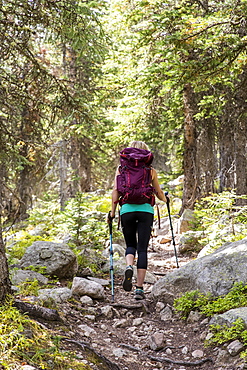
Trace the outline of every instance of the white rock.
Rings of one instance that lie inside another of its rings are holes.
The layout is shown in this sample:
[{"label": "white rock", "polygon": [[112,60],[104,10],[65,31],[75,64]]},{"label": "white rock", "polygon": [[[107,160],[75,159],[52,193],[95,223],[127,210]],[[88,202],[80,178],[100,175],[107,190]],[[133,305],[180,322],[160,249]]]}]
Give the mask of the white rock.
[{"label": "white rock", "polygon": [[163,302],[157,302],[156,307],[156,312],[158,312],[158,313],[162,310],[164,309],[165,305]]},{"label": "white rock", "polygon": [[101,284],[98,283],[84,278],[76,277],[73,279],[72,288],[72,294],[81,296],[86,295],[92,298],[97,299],[104,299],[104,289]]},{"label": "white rock", "polygon": [[81,330],[82,334],[83,335],[87,337],[89,337],[94,334],[97,334],[95,330],[92,328],[86,325],[80,325],[77,327]]},{"label": "white rock", "polygon": [[143,318],[137,318],[133,320],[133,326],[140,326],[143,322],[144,321]]},{"label": "white rock", "polygon": [[171,320],[172,316],[172,311],[167,305],[160,313],[160,319],[163,321]]},{"label": "white rock", "polygon": [[121,357],[119,358],[126,356],[126,352],[120,348],[117,348],[113,350],[113,355],[116,357]]},{"label": "white rock", "polygon": [[235,356],[239,354],[244,348],[244,345],[238,340],[236,340],[232,342],[227,346],[227,349],[231,356]]},{"label": "white rock", "polygon": [[129,326],[129,321],[125,319],[120,319],[122,320],[116,320],[114,324],[112,325],[116,328],[121,327],[125,327]]},{"label": "white rock", "polygon": [[44,289],[39,290],[39,294],[38,299],[44,302],[48,302],[51,300],[55,302],[56,303],[61,303],[65,302],[69,299],[71,298],[72,294],[71,290],[69,288],[63,287],[62,288]]},{"label": "white rock", "polygon": [[182,353],[186,355],[188,352],[188,347],[186,346],[182,348]]},{"label": "white rock", "polygon": [[203,351],[199,350],[196,350],[192,352],[192,356],[195,358],[202,358],[204,355]]},{"label": "white rock", "polygon": [[86,305],[90,306],[93,305],[93,301],[91,297],[87,296],[82,296],[80,299],[80,301],[83,305],[88,306]]},{"label": "white rock", "polygon": [[114,313],[113,309],[112,307],[108,305],[109,306],[105,306],[101,308],[101,311],[104,316],[110,319],[113,317]]}]

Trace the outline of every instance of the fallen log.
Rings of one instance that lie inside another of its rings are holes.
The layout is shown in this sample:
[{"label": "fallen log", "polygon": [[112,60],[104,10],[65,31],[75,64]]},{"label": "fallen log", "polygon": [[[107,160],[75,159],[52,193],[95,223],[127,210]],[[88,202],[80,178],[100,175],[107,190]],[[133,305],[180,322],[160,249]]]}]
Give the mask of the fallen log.
[{"label": "fallen log", "polygon": [[36,305],[26,302],[19,300],[15,300],[13,305],[17,308],[20,312],[25,313],[33,318],[41,318],[48,321],[61,321],[61,317],[59,315],[57,310],[44,307]]}]

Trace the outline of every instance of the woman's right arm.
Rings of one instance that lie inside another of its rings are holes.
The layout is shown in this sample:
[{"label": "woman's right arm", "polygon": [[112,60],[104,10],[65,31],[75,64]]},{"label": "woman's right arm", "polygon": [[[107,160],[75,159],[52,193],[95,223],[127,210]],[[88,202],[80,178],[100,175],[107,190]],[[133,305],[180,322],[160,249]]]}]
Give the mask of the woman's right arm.
[{"label": "woman's right arm", "polygon": [[119,168],[117,168],[114,181],[114,185],[112,193],[112,199],[111,216],[112,218],[115,217],[115,213],[117,205],[119,198],[119,193],[117,189],[117,175],[119,175]]},{"label": "woman's right arm", "polygon": [[152,168],[152,184],[156,191],[156,196],[162,201],[167,202],[166,196],[165,195],[159,184],[156,170]]}]

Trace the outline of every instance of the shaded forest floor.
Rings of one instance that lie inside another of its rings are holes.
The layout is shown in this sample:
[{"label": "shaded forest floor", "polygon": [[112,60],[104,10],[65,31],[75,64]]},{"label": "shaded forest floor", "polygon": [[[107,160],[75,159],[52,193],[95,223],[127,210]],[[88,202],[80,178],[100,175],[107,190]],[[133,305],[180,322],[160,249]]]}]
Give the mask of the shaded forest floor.
[{"label": "shaded forest floor", "polygon": [[[75,300],[60,306],[60,314],[63,319],[63,323],[43,323],[62,337],[62,346],[68,350],[74,350],[79,358],[84,360],[89,369],[136,370],[148,369],[153,370],[159,369],[180,370],[190,369],[195,370],[233,370],[242,369],[238,365],[220,366],[215,364],[215,360],[218,355],[218,348],[204,347],[204,342],[207,332],[207,324],[200,321],[190,324],[183,321],[174,312],[171,320],[162,321],[156,305],[152,300],[150,293],[153,285],[145,283],[146,300],[142,301],[134,301],[133,292],[123,292],[121,278],[115,277],[115,296],[114,303],[111,303],[111,290],[107,287],[107,297],[105,301],[98,301],[89,307],[83,307],[79,301]],[[176,267],[173,248],[170,244],[157,244],[151,242],[149,253],[149,265],[148,270],[160,277]],[[152,350],[150,346],[151,336],[155,333],[164,333],[164,347],[160,350]],[[185,257],[179,257],[180,266],[188,262],[191,258]],[[81,330],[81,324],[93,330],[86,334]],[[107,313],[101,312],[108,307]]]}]

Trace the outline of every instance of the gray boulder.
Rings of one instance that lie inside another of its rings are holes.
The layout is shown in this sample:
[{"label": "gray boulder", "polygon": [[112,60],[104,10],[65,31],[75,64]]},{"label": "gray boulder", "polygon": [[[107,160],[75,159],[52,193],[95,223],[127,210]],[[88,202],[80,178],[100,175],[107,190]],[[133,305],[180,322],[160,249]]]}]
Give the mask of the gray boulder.
[{"label": "gray boulder", "polygon": [[238,308],[232,309],[222,314],[218,314],[213,316],[210,321],[209,323],[210,325],[212,324],[227,325],[228,327],[232,325],[236,320],[240,318],[244,321],[246,329],[247,327],[247,307],[240,307]]},{"label": "gray boulder", "polygon": [[70,289],[65,287],[60,287],[62,288],[44,289],[39,290],[39,294],[38,299],[44,303],[48,303],[53,302],[56,304],[65,302],[72,297],[72,293]]},{"label": "gray boulder", "polygon": [[247,238],[232,243],[228,243],[219,248],[214,252],[209,255],[197,259],[192,261],[176,270],[173,271],[163,278],[158,281],[153,287],[152,292],[152,296],[154,300],[167,302],[172,304],[175,298],[180,296],[187,291],[198,290],[204,294],[211,293],[214,297],[227,294],[230,290],[235,282],[240,282],[247,283],[246,264],[247,266]]},{"label": "gray boulder", "polygon": [[34,281],[35,279],[42,285],[46,285],[48,282],[48,278],[37,272],[29,270],[18,270],[14,272],[11,278],[12,284],[14,285],[18,285],[26,281]]},{"label": "gray boulder", "polygon": [[43,241],[36,241],[29,247],[27,249],[25,253],[20,262],[20,266],[23,268],[31,266],[46,267],[46,272],[48,275],[55,276],[59,278],[69,278],[73,277],[76,273],[78,269],[77,259],[76,256],[70,248],[66,244]]}]

